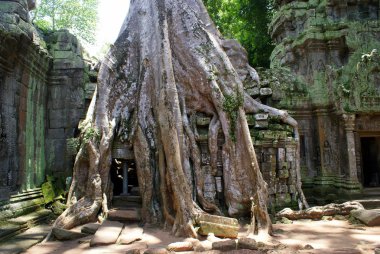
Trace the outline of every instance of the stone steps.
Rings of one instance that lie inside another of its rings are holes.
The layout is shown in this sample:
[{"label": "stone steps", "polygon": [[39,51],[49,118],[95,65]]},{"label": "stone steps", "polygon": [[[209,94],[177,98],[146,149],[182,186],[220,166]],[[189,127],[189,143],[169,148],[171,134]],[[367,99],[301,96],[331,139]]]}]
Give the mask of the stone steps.
[{"label": "stone steps", "polygon": [[122,208],[131,207],[136,207],[141,208],[142,200],[141,196],[135,195],[127,195],[123,196],[114,196],[112,202],[112,207],[116,208],[119,207],[124,207]]},{"label": "stone steps", "polygon": [[31,228],[7,241],[0,244],[0,253],[5,254],[16,254],[24,252],[31,247],[42,241],[46,236],[49,232],[51,228],[49,225],[41,225]]},{"label": "stone steps", "polygon": [[141,220],[141,209],[139,208],[131,207],[127,207],[125,208],[114,208],[109,211],[108,215],[108,219],[114,221],[122,221],[122,222],[126,221],[130,221],[137,222]]},{"label": "stone steps", "polygon": [[96,232],[93,238],[91,239],[90,244],[91,247],[96,246],[108,245],[116,243],[121,233],[124,226],[124,224],[116,221],[105,220]]},{"label": "stone steps", "polygon": [[18,218],[9,219],[1,224],[0,229],[0,242],[5,242],[6,240],[11,238],[29,229],[34,227],[39,224],[45,221],[51,214],[51,210],[42,209],[32,213],[17,217]]}]

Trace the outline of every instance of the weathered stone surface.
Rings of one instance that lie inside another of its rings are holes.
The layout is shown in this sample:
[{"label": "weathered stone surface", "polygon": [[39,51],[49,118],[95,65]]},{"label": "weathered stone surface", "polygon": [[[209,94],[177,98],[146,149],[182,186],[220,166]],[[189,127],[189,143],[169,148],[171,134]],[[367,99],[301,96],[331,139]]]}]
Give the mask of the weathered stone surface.
[{"label": "weathered stone surface", "polygon": [[136,208],[125,208],[123,209],[113,209],[109,211],[108,218],[109,220],[128,221],[137,221],[141,220],[141,217],[140,210]]},{"label": "weathered stone surface", "polygon": [[212,250],[212,242],[208,240],[204,241],[201,241],[199,245],[197,245],[194,247],[194,251],[201,252],[205,251],[209,251]]},{"label": "weathered stone surface", "polygon": [[214,233],[215,235],[216,236],[230,238],[235,238],[239,235],[238,234],[239,227],[230,225],[214,223],[210,222],[202,221],[199,223],[200,227],[198,233],[202,235],[207,235],[210,233]]},{"label": "weathered stone surface", "polygon": [[147,250],[143,253],[146,254],[167,254],[170,252],[167,249],[163,248],[152,248]]},{"label": "weathered stone surface", "polygon": [[237,243],[237,247],[238,249],[242,249],[257,250],[258,249],[257,244],[255,240],[251,238],[239,238]]},{"label": "weathered stone surface", "polygon": [[351,215],[362,222],[368,226],[380,226],[380,209],[368,210],[363,209],[359,209],[357,210],[353,210],[351,211]]},{"label": "weathered stone surface", "polygon": [[52,228],[48,225],[42,225],[29,229],[26,231],[16,236],[15,236],[7,241],[0,244],[0,253],[3,254],[8,254],[23,253],[29,249],[31,247],[40,242],[44,239],[51,229]]},{"label": "weathered stone surface", "polygon": [[98,229],[99,229],[100,225],[101,224],[95,223],[87,223],[89,224],[85,224],[81,229],[81,232],[87,234],[95,234]]},{"label": "weathered stone surface", "polygon": [[58,228],[53,228],[52,230],[52,234],[53,234],[55,238],[62,241],[71,240],[82,238],[87,236],[87,234],[82,233],[74,231]]},{"label": "weathered stone surface", "polygon": [[201,214],[196,218],[196,222],[198,223],[202,221],[210,222],[214,223],[223,224],[229,225],[238,226],[238,220],[234,218],[230,218],[221,216],[217,216],[208,214]]},{"label": "weathered stone surface", "polygon": [[172,243],[167,246],[167,250],[170,251],[178,252],[191,251],[194,249],[193,244],[189,242],[175,242],[177,243]]},{"label": "weathered stone surface", "polygon": [[299,252],[300,254],[304,253],[311,254],[360,254],[362,253],[360,250],[351,248],[334,248],[330,249],[320,249],[304,250],[300,250]]},{"label": "weathered stone surface", "polygon": [[107,245],[116,243],[124,225],[124,224],[121,223],[116,221],[111,221],[107,220],[103,222],[103,223],[97,231],[92,239],[90,243],[90,246],[94,246]]},{"label": "weathered stone surface", "polygon": [[225,240],[227,241],[223,241],[213,242],[212,245],[212,249],[215,250],[225,251],[236,250],[237,248],[237,244],[235,240]]},{"label": "weathered stone surface", "polygon": [[135,225],[125,225],[125,227],[123,229],[118,241],[119,244],[130,244],[136,241],[138,241],[142,239],[143,233],[143,228],[139,227],[136,223]]},{"label": "weathered stone surface", "polygon": [[209,233],[207,236],[207,241],[212,242],[223,241],[227,239],[223,239],[215,236],[214,233]]},{"label": "weathered stone surface", "polygon": [[277,213],[275,217],[283,217],[287,218],[291,220],[304,219],[320,219],[324,216],[341,215],[349,215],[351,210],[364,209],[360,203],[356,202],[346,202],[342,204],[329,204],[325,206],[318,206],[312,207],[302,211],[294,211],[290,208],[286,208]]},{"label": "weathered stone surface", "polygon": [[272,94],[273,93],[271,88],[261,88],[260,91],[260,95],[263,96],[268,96]]}]

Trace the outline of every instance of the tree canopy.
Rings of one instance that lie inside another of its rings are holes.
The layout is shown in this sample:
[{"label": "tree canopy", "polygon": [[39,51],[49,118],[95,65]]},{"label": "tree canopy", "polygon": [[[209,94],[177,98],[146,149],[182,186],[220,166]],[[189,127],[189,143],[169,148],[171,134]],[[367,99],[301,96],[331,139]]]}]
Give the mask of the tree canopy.
[{"label": "tree canopy", "polygon": [[95,38],[97,19],[97,12],[98,0],[40,0],[35,11],[32,12],[32,15],[34,24],[43,30],[52,30],[67,29],[81,39],[89,43],[93,42]]},{"label": "tree canopy", "polygon": [[211,17],[224,37],[237,39],[247,51],[249,56],[249,63],[253,66],[269,67],[270,61],[270,55],[274,47],[268,32],[268,28],[273,10],[271,0],[203,0]]}]

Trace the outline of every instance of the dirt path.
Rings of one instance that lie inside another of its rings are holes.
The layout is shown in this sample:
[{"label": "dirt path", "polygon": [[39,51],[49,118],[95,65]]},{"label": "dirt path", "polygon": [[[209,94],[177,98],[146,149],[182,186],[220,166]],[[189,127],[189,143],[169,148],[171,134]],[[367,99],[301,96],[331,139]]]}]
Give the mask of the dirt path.
[{"label": "dirt path", "polygon": [[[373,254],[376,247],[380,247],[380,227],[363,227],[351,225],[346,221],[331,220],[333,221],[296,221],[292,224],[278,224],[274,225],[276,235],[267,241],[272,247],[266,248],[265,252],[269,254],[318,253],[325,254],[331,253],[338,254],[360,253],[365,254]],[[177,238],[162,230],[149,228],[145,228],[143,240],[131,245],[114,245],[92,248],[89,247],[89,240],[91,236],[80,240],[82,243],[77,240],[64,242],[50,242],[36,245],[26,252],[28,254],[51,254],[55,253],[70,254],[82,253],[86,254],[107,253],[126,253],[126,251],[138,247],[146,247],[153,248],[166,247],[169,243],[183,241],[185,238]],[[315,250],[307,250],[297,251],[308,244],[312,246]],[[243,253],[242,251],[236,251],[233,253]],[[263,241],[263,239],[257,239],[257,241]],[[214,251],[208,253],[219,253]],[[251,253],[245,251],[244,253]]]}]

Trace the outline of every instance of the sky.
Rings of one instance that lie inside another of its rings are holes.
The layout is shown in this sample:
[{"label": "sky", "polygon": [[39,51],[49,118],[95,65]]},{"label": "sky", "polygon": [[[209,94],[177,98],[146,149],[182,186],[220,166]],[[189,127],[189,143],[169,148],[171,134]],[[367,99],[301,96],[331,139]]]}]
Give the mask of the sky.
[{"label": "sky", "polygon": [[96,43],[92,46],[88,47],[87,49],[92,55],[96,55],[100,50],[105,43],[113,43],[116,39],[119,32],[122,24],[128,12],[129,6],[129,0],[99,0],[98,13],[98,23],[96,35]]}]

